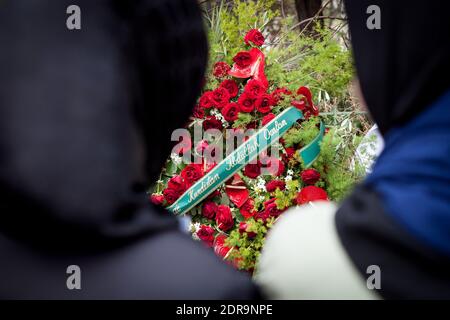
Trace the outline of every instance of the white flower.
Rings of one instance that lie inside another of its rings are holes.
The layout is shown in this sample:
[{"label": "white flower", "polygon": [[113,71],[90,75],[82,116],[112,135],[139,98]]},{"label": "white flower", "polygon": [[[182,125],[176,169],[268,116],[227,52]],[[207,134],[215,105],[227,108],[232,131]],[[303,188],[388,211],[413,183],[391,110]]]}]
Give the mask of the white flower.
[{"label": "white flower", "polygon": [[190,227],[191,228],[189,228],[192,233],[192,235],[193,239],[198,240],[200,240],[197,235],[197,232],[200,228],[201,224],[197,222],[198,223],[192,223],[191,221]]},{"label": "white flower", "polygon": [[290,170],[287,170],[287,174],[288,176],[292,176],[294,173],[292,169],[288,169]]},{"label": "white flower", "polygon": [[175,164],[178,165],[182,162],[182,158],[178,155],[176,153],[172,153],[170,157]]},{"label": "white flower", "polygon": [[259,196],[259,198],[262,202],[263,201],[265,200],[265,196],[261,196],[263,195]]},{"label": "white flower", "polygon": [[293,176],[289,175],[285,177],[285,182],[287,182],[292,181],[292,177]]}]

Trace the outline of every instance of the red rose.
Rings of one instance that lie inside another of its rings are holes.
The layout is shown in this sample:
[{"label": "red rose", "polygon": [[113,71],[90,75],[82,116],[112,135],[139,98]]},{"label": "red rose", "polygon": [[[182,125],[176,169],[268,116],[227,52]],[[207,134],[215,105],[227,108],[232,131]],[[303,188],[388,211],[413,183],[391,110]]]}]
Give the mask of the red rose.
[{"label": "red rose", "polygon": [[271,181],[266,183],[266,190],[269,192],[274,192],[277,188],[281,190],[284,190],[285,188],[285,182],[280,180],[273,180]]},{"label": "red rose", "polygon": [[255,214],[254,209],[254,204],[253,199],[249,198],[241,207],[239,210],[240,210],[240,212],[245,219],[249,219],[251,217]]},{"label": "red rose", "polygon": [[239,231],[242,235],[242,233],[247,233],[248,238],[254,238],[256,235],[256,233],[251,231],[247,231],[248,226],[246,222],[240,222],[239,227]]},{"label": "red rose", "polygon": [[263,127],[265,125],[275,118],[275,115],[272,113],[270,113],[266,115],[262,118],[262,123]]},{"label": "red rose", "polygon": [[270,216],[275,217],[279,216],[283,211],[278,209],[276,203],[275,204],[276,198],[273,198],[265,202],[264,203],[265,212],[269,214]]},{"label": "red rose", "polygon": [[186,186],[184,181],[182,177],[179,175],[177,175],[173,177],[168,181],[168,189],[172,189],[180,194],[184,192],[186,190]]},{"label": "red rose", "polygon": [[263,94],[264,93],[266,93],[267,88],[261,81],[254,79],[248,81],[244,88],[244,92],[245,92],[256,97]]},{"label": "red rose", "polygon": [[202,165],[198,164],[189,164],[181,171],[181,175],[188,186],[190,186],[200,179],[203,175]]},{"label": "red rose", "polygon": [[227,247],[224,245],[225,241],[228,238],[224,235],[221,234],[217,236],[214,241],[214,252],[219,256],[223,258],[225,258],[228,253],[231,249],[232,248]]},{"label": "red rose", "polygon": [[212,97],[213,93],[212,91],[207,91],[203,93],[199,100],[199,105],[200,107],[205,109],[214,107],[215,105],[215,103]]},{"label": "red rose", "polygon": [[198,105],[196,105],[193,110],[193,116],[196,118],[202,119],[203,118],[205,114],[204,109],[203,109]]},{"label": "red rose", "polygon": [[203,204],[202,209],[202,215],[207,218],[210,219],[214,219],[214,217],[217,211],[218,207],[218,206],[215,202],[211,201],[207,201]]},{"label": "red rose", "polygon": [[228,92],[231,98],[232,98],[236,97],[239,91],[239,89],[237,83],[233,80],[224,80],[220,85],[220,87],[225,88]]},{"label": "red rose", "polygon": [[239,68],[245,68],[251,65],[253,62],[254,57],[248,52],[246,51],[240,51],[242,52],[238,52],[233,59],[233,60]]},{"label": "red rose", "polygon": [[216,221],[218,228],[222,230],[222,231],[226,231],[230,229],[234,226],[234,221],[232,216],[230,207],[229,207],[225,205],[218,205],[217,211],[216,214]]},{"label": "red rose", "polygon": [[306,169],[301,172],[301,178],[306,184],[311,185],[315,184],[320,178],[320,174],[317,170],[313,169]]},{"label": "red rose", "polygon": [[239,104],[235,103],[229,103],[221,110],[222,114],[223,115],[225,120],[229,122],[232,122],[238,119],[239,108]]},{"label": "red rose", "polygon": [[216,89],[215,89],[212,94],[212,98],[215,103],[215,106],[220,109],[221,108],[229,102],[230,96],[227,90],[228,89],[222,88],[224,87],[220,87]]},{"label": "red rose", "polygon": [[248,177],[254,179],[256,179],[261,173],[261,169],[259,164],[247,164],[244,168],[243,174]]},{"label": "red rose", "polygon": [[213,75],[218,78],[222,78],[226,76],[231,69],[229,65],[225,62],[219,61],[221,62],[216,62],[213,68]]},{"label": "red rose", "polygon": [[256,99],[253,95],[251,95],[245,92],[239,97],[238,102],[240,107],[240,111],[248,113],[253,111],[255,107],[255,103]]},{"label": "red rose", "polygon": [[165,199],[164,200],[164,195],[160,194],[152,194],[150,197],[150,201],[155,205],[162,205]]},{"label": "red rose", "polygon": [[262,113],[269,113],[271,110],[272,105],[273,107],[273,101],[271,96],[267,94],[262,94],[256,99],[255,104],[257,110]]},{"label": "red rose", "polygon": [[259,30],[255,29],[252,29],[248,31],[244,38],[246,45],[250,45],[249,42],[251,42],[257,46],[262,46],[264,43],[265,39],[261,32]]},{"label": "red rose", "polygon": [[164,197],[167,202],[168,206],[172,204],[180,197],[181,193],[172,188],[168,188],[163,191],[163,193]]},{"label": "red rose", "polygon": [[284,88],[278,88],[273,91],[272,94],[271,94],[274,101],[274,104],[279,104],[277,103],[281,100],[284,100],[284,95],[290,95],[293,93],[287,89],[287,88],[282,87]]},{"label": "red rose", "polygon": [[198,230],[196,233],[196,234],[200,240],[204,241],[207,245],[208,247],[212,247],[213,246],[214,238],[214,234],[215,230],[211,227],[206,225],[202,225]]},{"label": "red rose", "polygon": [[205,131],[211,129],[215,129],[222,130],[223,126],[222,127],[222,122],[217,119],[213,116],[210,116],[204,120],[202,126],[203,124],[203,128]]},{"label": "red rose", "polygon": [[314,186],[308,186],[304,188],[298,193],[296,201],[299,205],[314,201],[323,200],[328,200],[328,196],[326,192],[326,191],[321,188]]},{"label": "red rose", "polygon": [[261,161],[268,172],[270,174],[274,176],[279,176],[284,172],[285,168],[285,166],[282,161],[274,157],[267,157],[261,160]]}]

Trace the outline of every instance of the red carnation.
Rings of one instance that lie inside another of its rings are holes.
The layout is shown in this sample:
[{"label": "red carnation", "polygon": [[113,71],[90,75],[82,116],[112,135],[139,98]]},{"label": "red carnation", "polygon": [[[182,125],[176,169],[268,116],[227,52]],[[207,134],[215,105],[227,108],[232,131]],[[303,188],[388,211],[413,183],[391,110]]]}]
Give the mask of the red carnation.
[{"label": "red carnation", "polygon": [[270,113],[266,115],[262,118],[262,123],[263,127],[265,125],[275,118],[275,115],[272,113]]},{"label": "red carnation", "polygon": [[257,98],[255,102],[256,109],[260,112],[266,114],[264,113],[269,113],[271,110],[272,105],[273,107],[273,102],[272,97],[268,94],[266,94],[264,93]]},{"label": "red carnation", "polygon": [[265,202],[264,203],[265,212],[269,215],[273,217],[276,217],[280,215],[283,211],[278,209],[276,203],[275,204],[276,198],[271,198],[273,199],[268,200]]},{"label": "red carnation", "polygon": [[246,45],[250,45],[250,41],[251,42],[257,46],[262,46],[264,43],[265,39],[261,32],[259,30],[255,29],[252,29],[248,31],[244,38]]},{"label": "red carnation", "polygon": [[168,206],[172,204],[180,197],[181,193],[172,188],[168,188],[163,191],[163,193],[164,197],[167,202]]},{"label": "red carnation", "polygon": [[215,105],[215,103],[212,96],[213,94],[213,92],[211,91],[207,91],[203,93],[199,100],[199,105],[200,107],[205,109],[214,107]]},{"label": "red carnation", "polygon": [[204,241],[207,245],[208,247],[212,247],[213,246],[214,238],[214,229],[211,227],[206,225],[202,225],[198,230],[196,233],[196,234],[200,240]]},{"label": "red carnation", "polygon": [[234,226],[234,221],[232,216],[230,207],[229,207],[225,205],[218,205],[217,211],[216,214],[216,221],[218,228],[222,230],[222,231],[226,231],[230,229]]},{"label": "red carnation", "polygon": [[186,190],[186,186],[184,181],[182,177],[179,175],[177,175],[168,180],[168,189],[172,189],[176,192],[180,194],[184,192]]},{"label": "red carnation", "polygon": [[237,83],[233,80],[224,80],[220,85],[220,87],[225,88],[228,92],[231,98],[232,98],[236,97],[239,91],[239,89]]},{"label": "red carnation", "polygon": [[320,174],[317,170],[313,169],[306,169],[301,172],[301,178],[305,184],[312,185],[316,183],[320,178]]},{"label": "red carnation", "polygon": [[181,175],[188,186],[190,186],[200,179],[203,175],[202,165],[198,164],[189,164],[181,171]]},{"label": "red carnation", "polygon": [[229,65],[225,62],[221,61],[215,63],[213,69],[213,75],[218,78],[222,78],[226,76],[231,69]]},{"label": "red carnation", "polygon": [[261,81],[254,79],[248,81],[244,88],[244,92],[245,92],[256,97],[266,92],[267,88]]},{"label": "red carnation", "polygon": [[221,234],[217,236],[214,241],[214,252],[219,256],[223,258],[225,258],[228,253],[231,249],[232,248],[227,247],[224,245],[225,241],[227,238],[225,235]]},{"label": "red carnation", "polygon": [[211,201],[207,201],[203,204],[202,209],[202,215],[207,218],[210,219],[214,219],[214,217],[218,208],[218,206],[215,202]]},{"label": "red carnation", "polygon": [[235,103],[229,103],[221,110],[222,114],[223,115],[225,120],[229,122],[232,122],[238,119],[238,115],[240,108],[239,109],[239,104]]},{"label": "red carnation", "polygon": [[165,199],[164,200],[164,195],[160,194],[152,194],[150,197],[150,201],[155,205],[162,205]]},{"label": "red carnation", "polygon": [[261,169],[259,164],[247,164],[244,168],[243,174],[248,177],[254,179],[258,177],[261,173]]},{"label": "red carnation", "polygon": [[222,130],[223,126],[222,127],[222,122],[217,119],[213,116],[208,116],[203,122],[203,128],[205,131],[211,129],[215,129]]},{"label": "red carnation", "polygon": [[219,87],[213,91],[212,96],[211,96],[213,101],[215,102],[215,106],[220,109],[221,108],[229,102],[230,96],[227,90],[228,89],[222,88],[224,87]]},{"label": "red carnation", "polygon": [[304,188],[298,193],[296,201],[299,205],[307,203],[314,201],[324,200],[328,200],[328,196],[326,192],[326,191],[321,188],[314,186],[308,186]]},{"label": "red carnation", "polygon": [[254,57],[248,52],[246,51],[240,51],[242,52],[238,52],[233,59],[233,60],[239,68],[245,68],[251,65],[253,62]]},{"label": "red carnation", "polygon": [[240,212],[245,219],[249,219],[251,217],[255,214],[254,207],[254,203],[253,199],[249,198],[241,207],[239,210],[240,210]]},{"label": "red carnation", "polygon": [[280,180],[273,180],[271,181],[266,183],[266,190],[269,192],[274,192],[277,188],[281,190],[284,190],[285,188],[285,182]]},{"label": "red carnation", "polygon": [[256,98],[252,95],[249,94],[245,92],[239,97],[238,102],[240,107],[240,111],[248,113],[253,111],[255,107]]}]

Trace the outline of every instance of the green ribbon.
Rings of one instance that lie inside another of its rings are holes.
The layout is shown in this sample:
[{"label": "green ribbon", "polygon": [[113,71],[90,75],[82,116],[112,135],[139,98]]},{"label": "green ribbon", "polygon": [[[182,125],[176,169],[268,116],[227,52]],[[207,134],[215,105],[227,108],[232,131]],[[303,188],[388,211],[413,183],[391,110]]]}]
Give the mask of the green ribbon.
[{"label": "green ribbon", "polygon": [[[296,121],[303,118],[302,112],[294,107],[286,109],[252,136],[224,159],[180,196],[177,201],[167,208],[169,210],[177,214],[183,214],[190,210],[198,204],[237,172],[254,159],[262,152],[279,139],[287,130],[293,126]],[[317,157],[320,151],[320,145],[324,132],[324,126],[321,122],[319,133],[312,142],[300,150],[300,155],[307,167],[312,164]]]}]

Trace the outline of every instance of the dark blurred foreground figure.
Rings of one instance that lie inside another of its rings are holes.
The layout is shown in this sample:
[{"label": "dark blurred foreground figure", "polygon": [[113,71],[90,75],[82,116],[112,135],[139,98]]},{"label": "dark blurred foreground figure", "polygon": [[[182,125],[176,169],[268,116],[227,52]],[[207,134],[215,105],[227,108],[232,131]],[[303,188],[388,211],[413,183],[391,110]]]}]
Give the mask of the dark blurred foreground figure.
[{"label": "dark blurred foreground figure", "polygon": [[[357,71],[363,96],[372,115],[384,136],[385,148],[378,160],[371,175],[337,209],[333,204],[324,203],[293,209],[281,218],[269,235],[261,259],[258,281],[271,298],[352,298],[361,299],[384,298],[401,299],[405,298],[450,299],[450,41],[449,1],[431,1],[407,0],[402,1],[346,0],[346,5]],[[365,12],[370,5],[378,5],[381,10],[381,30],[369,30],[365,22],[370,15]]]},{"label": "dark blurred foreground figure", "polygon": [[[0,298],[69,298],[106,299],[110,298],[165,299],[239,299],[254,298],[257,293],[249,278],[223,263],[213,253],[178,230],[178,222],[170,213],[149,206],[144,190],[157,176],[170,147],[169,143],[172,130],[182,126],[187,119],[199,91],[206,62],[207,46],[199,10],[194,0],[90,1],[76,1],[81,9],[81,30],[69,31],[66,27],[66,9],[73,1],[30,1],[6,0],[0,2],[0,239]],[[68,265],[77,265],[81,270],[81,290],[69,290],[66,285]]]}]

